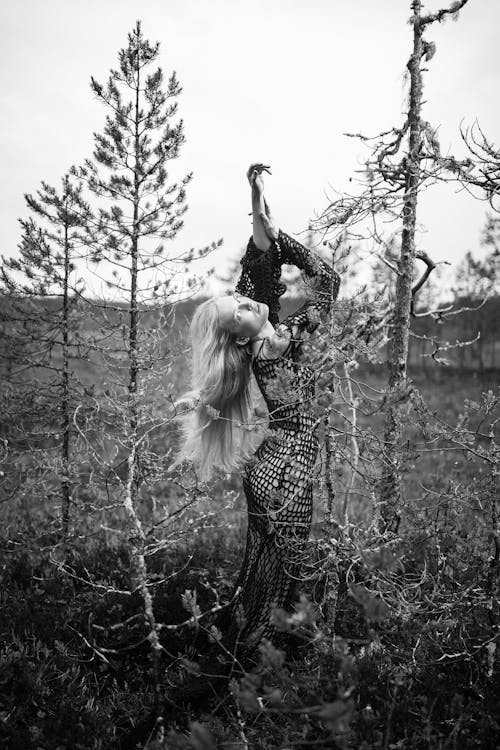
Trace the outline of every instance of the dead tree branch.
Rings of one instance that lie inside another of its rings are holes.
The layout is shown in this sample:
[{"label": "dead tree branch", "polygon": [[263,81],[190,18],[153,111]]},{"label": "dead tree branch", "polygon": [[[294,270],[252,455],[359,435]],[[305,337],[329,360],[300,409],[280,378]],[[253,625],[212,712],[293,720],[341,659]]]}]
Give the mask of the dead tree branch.
[{"label": "dead tree branch", "polygon": [[440,23],[447,15],[456,16],[459,12],[466,4],[469,0],[457,0],[451,4],[449,8],[440,10],[421,17],[419,23],[422,28],[436,21]]}]

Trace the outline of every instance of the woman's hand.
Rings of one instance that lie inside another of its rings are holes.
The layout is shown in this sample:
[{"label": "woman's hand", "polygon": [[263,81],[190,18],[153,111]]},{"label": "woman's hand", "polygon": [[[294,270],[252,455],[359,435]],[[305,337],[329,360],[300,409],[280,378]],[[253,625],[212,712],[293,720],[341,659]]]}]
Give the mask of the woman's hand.
[{"label": "woman's hand", "polygon": [[263,172],[271,173],[269,165],[265,165],[261,163],[255,163],[250,165],[249,169],[247,171],[247,178],[251,187],[259,196],[263,195],[264,189]]},{"label": "woman's hand", "polygon": [[256,247],[267,252],[273,240],[278,240],[278,231],[275,226],[267,203],[264,196],[264,192],[263,171],[271,175],[270,166],[260,163],[252,163],[247,171],[247,178],[251,186],[252,192],[253,237]]}]

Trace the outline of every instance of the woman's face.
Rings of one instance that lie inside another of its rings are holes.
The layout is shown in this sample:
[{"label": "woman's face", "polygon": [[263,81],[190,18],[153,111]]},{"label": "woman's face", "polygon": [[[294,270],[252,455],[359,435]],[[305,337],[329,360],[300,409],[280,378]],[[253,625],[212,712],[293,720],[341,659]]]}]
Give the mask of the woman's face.
[{"label": "woman's face", "polygon": [[215,300],[219,315],[219,321],[222,327],[234,333],[238,336],[256,338],[268,320],[269,307],[264,303],[258,303],[251,299],[237,294],[229,296],[220,297]]}]

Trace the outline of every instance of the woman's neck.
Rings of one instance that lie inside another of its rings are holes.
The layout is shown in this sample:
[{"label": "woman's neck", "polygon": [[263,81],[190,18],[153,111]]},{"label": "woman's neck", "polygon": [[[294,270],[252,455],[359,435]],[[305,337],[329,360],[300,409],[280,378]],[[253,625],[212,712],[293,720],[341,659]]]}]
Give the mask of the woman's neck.
[{"label": "woman's neck", "polygon": [[266,321],[262,328],[258,333],[258,334],[251,339],[253,355],[255,357],[258,353],[262,347],[263,341],[272,337],[275,333],[275,329],[268,319]]}]

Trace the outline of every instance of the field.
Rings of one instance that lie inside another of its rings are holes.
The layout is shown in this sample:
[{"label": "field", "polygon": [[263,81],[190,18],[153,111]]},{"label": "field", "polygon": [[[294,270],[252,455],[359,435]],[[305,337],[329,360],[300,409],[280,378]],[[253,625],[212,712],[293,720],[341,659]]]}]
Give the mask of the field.
[{"label": "field", "polygon": [[[347,527],[340,522],[341,491],[337,493],[333,525],[324,522],[322,482],[318,482],[308,578],[301,583],[303,597],[295,621],[283,615],[283,628],[291,632],[287,656],[270,648],[263,651],[261,672],[232,683],[231,691],[218,698],[207,696],[172,712],[168,701],[189,678],[190,666],[206,650],[210,615],[192,626],[174,627],[191,616],[183,592],[195,592],[201,613],[212,609],[217,597],[226,601],[241,560],[245,537],[245,508],[237,476],[219,484],[165,530],[162,544],[148,555],[149,580],[162,644],[161,681],[165,702],[165,740],[150,741],[150,748],[400,748],[495,748],[500,741],[498,714],[499,674],[497,663],[498,615],[497,586],[491,516],[495,490],[487,463],[448,442],[424,443],[416,412],[409,414],[405,515],[398,543],[375,538],[371,521],[375,511],[364,493],[354,494]],[[119,512],[112,516],[88,502],[75,509],[71,538],[62,539],[56,527],[57,503],[41,496],[39,501],[5,503],[1,555],[3,617],[0,627],[0,734],[5,748],[83,748],[144,747],[154,725],[149,718],[154,706],[151,649],[145,635],[141,598],[130,586],[130,548],[124,537]],[[409,373],[431,412],[454,426],[467,400],[480,403],[481,393],[498,388],[498,374],[441,370],[426,374],[417,369]],[[165,484],[153,505],[150,496],[141,511],[152,519],[180,508],[183,494]],[[383,373],[374,368],[356,376],[373,387],[383,383]],[[362,417],[365,429],[380,430],[380,414]],[[342,489],[344,467],[338,466],[338,489]]]}]

